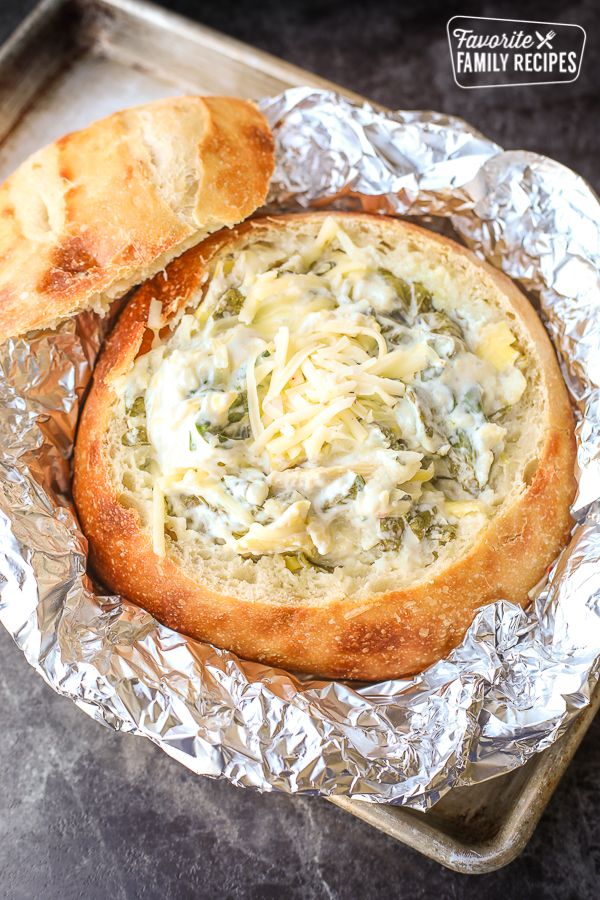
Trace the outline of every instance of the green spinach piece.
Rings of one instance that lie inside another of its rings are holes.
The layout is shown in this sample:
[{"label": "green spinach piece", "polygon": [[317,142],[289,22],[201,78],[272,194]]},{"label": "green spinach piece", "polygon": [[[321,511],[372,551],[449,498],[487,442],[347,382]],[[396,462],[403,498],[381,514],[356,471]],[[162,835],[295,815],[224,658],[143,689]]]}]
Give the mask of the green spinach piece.
[{"label": "green spinach piece", "polygon": [[437,430],[439,434],[442,426],[436,411],[432,409],[430,397],[426,391],[418,390],[416,385],[407,388],[405,396],[414,406],[418,416],[424,428],[425,435],[428,439],[432,439]]},{"label": "green spinach piece", "polygon": [[475,453],[472,442],[467,432],[463,429],[458,428],[455,434],[449,436],[449,442],[451,446],[473,465],[475,461]]},{"label": "green spinach piece", "polygon": [[246,392],[241,392],[235,399],[229,408],[228,413],[228,420],[230,424],[240,422],[248,413],[248,401]]},{"label": "green spinach piece", "polygon": [[425,510],[416,511],[410,514],[408,520],[408,524],[411,529],[419,541],[428,536],[429,528],[430,530],[433,514],[430,510],[423,509]]},{"label": "green spinach piece", "polygon": [[238,290],[234,288],[229,288],[219,301],[220,307],[219,311],[215,313],[214,318],[217,319],[238,315],[242,307],[245,300],[244,295]]},{"label": "green spinach piece", "polygon": [[350,499],[355,499],[359,491],[363,490],[366,483],[364,477],[359,474],[355,478],[353,483],[351,486],[347,496]]},{"label": "green spinach piece", "polygon": [[184,508],[189,509],[202,505],[204,501],[200,497],[196,495],[190,494],[183,494],[181,497],[182,505],[183,503]]},{"label": "green spinach piece", "polygon": [[511,411],[513,407],[512,404],[508,404],[494,412],[490,417],[489,421],[495,423],[500,420]]},{"label": "green spinach piece", "polygon": [[414,316],[435,311],[432,294],[425,288],[421,282],[414,282],[410,284],[403,279],[384,268],[380,268],[378,272],[394,290],[398,298],[401,302],[405,313],[409,313],[414,310]]},{"label": "green spinach piece", "polygon": [[[181,494],[179,498],[184,509],[193,509],[199,506],[207,506],[206,502],[202,500],[199,496],[191,494]],[[165,505],[165,510],[166,514],[172,517],[176,517],[177,513],[175,511],[171,497],[164,497]]]},{"label": "green spinach piece", "polygon": [[121,443],[125,446],[147,445],[150,443],[147,434],[146,428],[143,426],[136,426],[124,434],[121,439]]},{"label": "green spinach piece", "polygon": [[[249,425],[242,425],[241,427],[233,428],[229,425],[224,428],[220,428],[207,421],[200,423],[196,423],[196,431],[203,437],[208,434],[215,435],[220,443],[225,443],[229,441],[244,440],[248,439],[251,435],[251,429]],[[242,418],[240,415],[240,419],[236,419],[234,423],[237,424]],[[190,434],[190,449],[192,449],[192,443]]]},{"label": "green spinach piece", "polygon": [[144,397],[137,397],[129,408],[126,408],[126,412],[127,416],[132,417],[136,417],[141,416],[146,414],[145,401]]},{"label": "green spinach piece", "polygon": [[416,315],[435,311],[432,294],[419,282],[414,282],[412,286],[413,288],[414,301],[416,309]]},{"label": "green spinach piece", "polygon": [[396,451],[405,450],[407,449],[407,445],[405,441],[398,437],[397,437],[392,428],[383,424],[378,422],[373,422],[374,426],[380,431],[389,445],[389,449]]},{"label": "green spinach piece", "polygon": [[355,499],[360,491],[364,488],[366,483],[364,478],[360,475],[357,475],[347,493],[338,495],[332,501],[326,501],[323,505],[323,510],[327,510],[333,507],[344,503],[351,499]]},{"label": "green spinach piece", "polygon": [[434,524],[429,530],[427,535],[430,539],[435,540],[442,544],[446,544],[456,536],[457,527],[448,523],[442,524]]},{"label": "green spinach piece", "polygon": [[443,372],[442,367],[431,365],[419,371],[418,375],[421,382],[425,383],[434,379],[441,376]]},{"label": "green spinach piece", "polygon": [[294,574],[298,574],[303,569],[308,568],[312,568],[322,572],[333,573],[334,567],[317,562],[311,559],[302,551],[298,551],[297,553],[284,555],[284,561],[286,568]]},{"label": "green spinach piece", "polygon": [[408,311],[411,303],[411,289],[408,283],[401,278],[395,275],[388,270],[381,267],[378,272],[393,289],[395,292],[397,297],[401,300],[405,311]]},{"label": "green spinach piece", "polygon": [[465,337],[460,325],[451,318],[448,314],[441,310],[435,310],[427,312],[420,316],[421,322],[427,329],[433,333],[442,335],[446,337],[451,337],[466,346]]},{"label": "green spinach piece", "polygon": [[472,413],[481,415],[487,422],[487,418],[483,409],[482,401],[483,397],[483,388],[478,383],[468,388],[463,397],[463,404],[468,411]]},{"label": "green spinach piece", "polygon": [[403,325],[408,325],[409,320],[405,314],[400,310],[396,310],[388,315],[377,314],[373,316],[379,325],[381,333],[386,341],[387,345],[398,346],[411,343],[413,339],[398,326]]},{"label": "green spinach piece", "polygon": [[380,530],[382,537],[379,545],[384,551],[397,550],[401,545],[406,527],[410,529],[420,542],[425,539],[435,540],[443,545],[455,537],[457,528],[447,523],[433,523],[434,513],[429,509],[416,509],[401,517],[388,517],[380,522]]},{"label": "green spinach piece", "polygon": [[309,271],[314,274],[318,276],[323,276],[333,269],[335,266],[335,262],[331,260],[317,260],[309,267]]},{"label": "green spinach piece", "polygon": [[474,496],[480,493],[479,484],[475,476],[475,451],[471,440],[465,429],[458,429],[455,434],[449,436],[449,441],[451,448],[446,458],[452,476],[461,483],[464,489]]},{"label": "green spinach piece", "polygon": [[379,545],[383,551],[388,551],[398,550],[402,542],[406,523],[406,516],[396,517],[391,516],[380,521],[380,530],[381,538]]}]

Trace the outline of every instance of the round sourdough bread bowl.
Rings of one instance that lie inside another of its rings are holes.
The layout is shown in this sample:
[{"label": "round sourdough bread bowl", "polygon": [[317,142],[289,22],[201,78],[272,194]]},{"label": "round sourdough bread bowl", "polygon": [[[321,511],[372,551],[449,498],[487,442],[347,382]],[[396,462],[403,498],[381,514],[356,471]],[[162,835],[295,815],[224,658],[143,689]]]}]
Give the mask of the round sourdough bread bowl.
[{"label": "round sourdough bread bowl", "polygon": [[254,220],[214,235],[182,255],[134,294],[101,354],[80,423],[75,452],[74,496],[94,570],[110,588],[147,610],[167,626],[251,660],[329,678],[380,680],[416,674],[448,654],[462,639],[477,609],[500,598],[527,607],[531,592],[570,537],[575,453],[572,413],[553,349],[532,306],[509,279],[450,240],[399,220],[365,214],[317,213]]}]

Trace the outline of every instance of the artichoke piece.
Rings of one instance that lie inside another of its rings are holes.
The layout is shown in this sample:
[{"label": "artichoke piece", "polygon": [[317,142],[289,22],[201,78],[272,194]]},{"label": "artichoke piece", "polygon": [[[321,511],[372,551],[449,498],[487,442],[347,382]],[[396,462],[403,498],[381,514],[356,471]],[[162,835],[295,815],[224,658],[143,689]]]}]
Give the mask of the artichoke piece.
[{"label": "artichoke piece", "polygon": [[285,555],[284,558],[284,563],[287,569],[294,574],[298,574],[304,567],[296,555]]}]

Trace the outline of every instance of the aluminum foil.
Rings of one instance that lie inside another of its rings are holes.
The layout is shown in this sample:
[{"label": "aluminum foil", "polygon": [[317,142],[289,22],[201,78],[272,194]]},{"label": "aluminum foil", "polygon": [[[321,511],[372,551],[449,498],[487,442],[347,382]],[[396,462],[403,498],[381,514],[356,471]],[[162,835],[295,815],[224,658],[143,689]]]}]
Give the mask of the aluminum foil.
[{"label": "aluminum foil", "polygon": [[107,323],[88,312],[56,329],[9,341],[0,348],[0,618],[30,662],[55,690],[69,697],[95,719],[115,729],[145,735],[193,771],[261,790],[350,795],[372,801],[388,801],[426,809],[455,784],[474,783],[510,770],[551,744],[589,701],[597,679],[600,650],[600,374],[599,201],[581,178],[552,160],[528,152],[505,152],[461,120],[431,112],[383,112],[322,92],[296,88],[260,104],[276,135],[277,165],[268,203],[270,211],[333,206],[428,218],[430,227],[453,229],[475,251],[540,296],[541,313],[562,359],[563,370],[578,411],[580,490],[574,506],[578,524],[571,540],[527,613],[502,600],[479,611],[461,647],[417,678],[364,686],[311,680],[241,660],[232,654],[178,635],[119,597],[98,594],[86,574],[86,542],[78,527],[70,499],[70,462],[77,415]]}]

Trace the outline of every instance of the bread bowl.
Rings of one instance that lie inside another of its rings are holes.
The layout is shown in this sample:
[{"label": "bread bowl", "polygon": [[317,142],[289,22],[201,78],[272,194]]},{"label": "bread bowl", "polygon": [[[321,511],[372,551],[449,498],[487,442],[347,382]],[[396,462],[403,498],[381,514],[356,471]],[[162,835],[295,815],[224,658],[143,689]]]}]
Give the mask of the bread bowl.
[{"label": "bread bowl", "polygon": [[75,455],[74,496],[94,568],[110,588],[137,603],[173,629],[233,651],[245,658],[330,678],[378,680],[418,673],[458,645],[478,608],[500,597],[527,607],[530,594],[569,536],[575,448],[571,410],[554,353],[535,311],[510,280],[457,244],[408,223],[380,216],[320,213],[255,220],[214,235],[184,254],[135,293],[101,355],[79,427]]},{"label": "bread bowl", "polygon": [[163,268],[170,260],[215,231],[243,220],[264,201],[274,164],[273,141],[266,121],[251,102],[228,97],[190,97],[164,99],[122,111],[62,138],[32,155],[0,187],[0,342],[34,328],[50,326],[89,307],[104,315],[111,301]]}]

